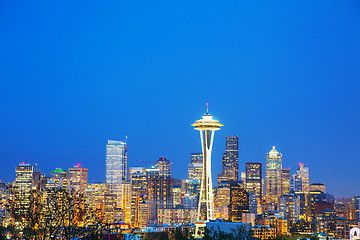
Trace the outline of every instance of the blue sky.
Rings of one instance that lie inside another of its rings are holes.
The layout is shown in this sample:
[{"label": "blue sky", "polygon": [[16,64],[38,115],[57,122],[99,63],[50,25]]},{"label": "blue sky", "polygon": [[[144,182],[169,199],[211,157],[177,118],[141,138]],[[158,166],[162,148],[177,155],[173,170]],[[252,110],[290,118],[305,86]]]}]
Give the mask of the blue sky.
[{"label": "blue sky", "polygon": [[1,180],[10,181],[15,177],[14,168],[19,162],[40,163],[45,173],[57,167],[67,168],[79,162],[89,169],[89,180],[104,181],[105,165],[105,146],[107,139],[122,140],[128,135],[128,166],[139,166],[139,160],[155,161],[163,155],[173,163],[173,175],[185,179],[191,152],[201,151],[198,133],[189,125],[205,113],[205,103],[209,101],[211,113],[225,125],[216,133],[213,156],[213,179],[220,172],[221,156],[225,149],[225,136],[236,134],[239,138],[241,172],[247,161],[265,162],[265,155],[274,144],[283,155],[283,167],[291,167],[294,172],[299,161],[310,167],[311,182],[325,183],[328,191],[337,197],[359,195],[360,167],[358,150],[360,135],[359,124],[360,54],[359,1],[225,1],[150,1],[60,1],[38,1],[30,2],[0,1],[0,112],[0,158],[2,163]]}]

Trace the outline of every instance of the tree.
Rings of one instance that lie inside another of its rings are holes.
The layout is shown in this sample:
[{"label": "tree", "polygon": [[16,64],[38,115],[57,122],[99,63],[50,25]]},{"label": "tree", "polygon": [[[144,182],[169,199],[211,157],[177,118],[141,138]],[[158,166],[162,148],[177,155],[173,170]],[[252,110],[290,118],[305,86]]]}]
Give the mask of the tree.
[{"label": "tree", "polygon": [[14,220],[14,224],[18,230],[23,232],[24,237],[38,239],[55,239],[58,234],[63,234],[66,239],[70,239],[76,236],[87,233],[87,229],[83,227],[94,217],[95,213],[85,202],[83,194],[77,193],[71,193],[63,189],[48,189],[45,191],[40,192],[36,190],[31,190],[30,192],[20,191],[16,188],[12,187],[12,199],[10,202],[10,211],[11,215]]},{"label": "tree", "polygon": [[39,193],[35,190],[26,191],[22,189],[18,189],[17,187],[13,187],[10,189],[12,194],[12,199],[10,199],[10,207],[9,211],[15,222],[16,229],[22,230],[25,237],[29,238],[34,237],[34,239],[38,239],[37,233],[41,222],[41,214],[43,206],[41,202],[41,197]]},{"label": "tree", "polygon": [[183,240],[194,239],[194,238],[191,233],[188,229],[189,228],[185,228],[183,231],[181,228],[176,228],[175,233],[173,236],[173,239],[178,240]]},{"label": "tree", "polygon": [[243,226],[239,226],[235,228],[237,229],[232,229],[231,233],[228,233],[220,230],[219,226],[218,229],[214,229],[213,227],[209,229],[205,227],[204,231],[203,240],[236,240],[250,240],[254,239],[252,236],[252,232],[248,230]]}]

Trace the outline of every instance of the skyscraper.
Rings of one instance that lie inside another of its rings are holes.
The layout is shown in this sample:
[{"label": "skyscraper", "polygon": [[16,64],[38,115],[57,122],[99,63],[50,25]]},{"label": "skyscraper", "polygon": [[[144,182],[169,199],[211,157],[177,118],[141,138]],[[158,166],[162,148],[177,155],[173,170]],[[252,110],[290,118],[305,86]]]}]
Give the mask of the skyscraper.
[{"label": "skyscraper", "polygon": [[121,184],[123,180],[124,181],[127,180],[127,144],[121,141],[108,140],[108,144],[106,146],[106,182],[110,184]]},{"label": "skyscraper", "polygon": [[203,154],[203,172],[201,182],[201,188],[199,201],[198,206],[197,219],[195,235],[197,238],[199,235],[199,227],[205,227],[205,223],[209,221],[214,219],[214,207],[212,187],[211,166],[211,155],[215,131],[220,129],[220,126],[224,126],[218,121],[213,119],[213,116],[207,112],[207,113],[202,116],[202,119],[196,121],[192,126],[194,126],[195,130],[199,130],[200,134],[201,145]]},{"label": "skyscraper", "polygon": [[[130,175],[131,183],[131,225],[135,227],[142,227],[146,225],[141,225],[142,223],[140,220],[142,215],[141,210],[141,204],[146,203],[148,203],[148,184],[147,177],[145,173],[145,169],[143,169],[143,170],[135,172],[134,172]],[[144,223],[147,223],[147,219],[146,222]]]},{"label": "skyscraper", "polygon": [[281,173],[281,179],[282,191],[282,195],[285,194],[289,194],[290,192],[290,185],[291,177],[290,168],[282,168]]},{"label": "skyscraper", "polygon": [[278,152],[275,148],[275,146],[273,146],[272,150],[268,153],[266,155],[266,159],[265,180],[265,198],[267,203],[275,203],[277,204],[281,195],[281,180],[282,158],[282,154]]},{"label": "skyscraper", "polygon": [[239,176],[238,171],[239,162],[238,149],[238,137],[236,136],[227,136],[226,139],[226,151],[224,155],[223,153],[222,166],[224,168],[233,168],[235,171],[235,179],[232,180],[238,180]]},{"label": "skyscraper", "polygon": [[296,174],[293,175],[291,179],[291,187],[290,187],[293,192],[300,192],[308,194],[310,190],[309,177],[309,168],[304,166],[304,164],[300,163],[299,162],[299,167],[296,173]]},{"label": "skyscraper", "polygon": [[280,201],[279,214],[280,212],[281,217],[288,219],[288,225],[290,225],[294,223],[298,220],[299,220],[300,212],[300,197],[294,194],[285,194],[281,196]]},{"label": "skyscraper", "polygon": [[67,189],[68,185],[67,187],[68,180],[67,175],[67,171],[60,168],[56,168],[55,170],[51,170],[50,173],[50,179],[54,182],[55,188],[62,189]]},{"label": "skyscraper", "polygon": [[122,205],[121,199],[122,189],[122,185],[121,187],[123,181],[127,180],[127,144],[121,141],[108,140],[108,144],[106,146],[106,181],[110,187],[110,193],[116,195],[117,208]]},{"label": "skyscraper", "polygon": [[161,157],[160,159],[156,161],[155,166],[155,168],[159,169],[159,177],[162,178],[171,178],[171,164],[165,157]]},{"label": "skyscraper", "polygon": [[158,210],[161,209],[168,208],[172,208],[173,206],[173,193],[174,179],[168,178],[158,178],[154,177],[156,178],[151,178],[148,183],[149,199],[150,212],[149,213],[149,223],[152,224],[157,224],[158,216]]},{"label": "skyscraper", "polygon": [[74,190],[76,194],[77,193],[84,193],[85,189],[87,188],[88,176],[88,169],[86,168],[81,167],[80,164],[77,165],[71,168],[69,168],[69,182],[70,188]]},{"label": "skyscraper", "polygon": [[196,179],[200,180],[202,175],[203,167],[203,157],[202,153],[191,153],[191,162],[188,167],[188,179]]},{"label": "skyscraper", "polygon": [[231,180],[230,183],[230,196],[229,215],[229,219],[233,222],[240,222],[242,219],[242,214],[246,212],[249,212],[249,193],[243,188],[242,184],[238,181]]},{"label": "skyscraper", "polygon": [[245,185],[245,190],[248,192],[258,196],[261,200],[262,198],[263,193],[262,178],[262,163],[260,162],[247,162],[245,165],[246,170]]},{"label": "skyscraper", "polygon": [[301,189],[303,193],[309,193],[310,188],[309,177],[309,168],[304,166],[304,164],[303,163],[299,163],[298,175],[300,175],[301,179],[302,187]]},{"label": "skyscraper", "polygon": [[16,173],[14,194],[15,202],[14,200],[16,212],[17,211],[22,212],[29,208],[31,192],[33,184],[33,167],[29,164],[27,164],[23,162],[16,166]]}]

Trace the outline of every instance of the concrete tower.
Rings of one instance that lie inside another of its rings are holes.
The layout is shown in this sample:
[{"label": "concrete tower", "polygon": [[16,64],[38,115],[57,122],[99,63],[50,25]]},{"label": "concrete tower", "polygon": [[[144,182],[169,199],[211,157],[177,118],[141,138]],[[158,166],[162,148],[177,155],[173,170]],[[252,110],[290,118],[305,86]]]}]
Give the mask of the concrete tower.
[{"label": "concrete tower", "polygon": [[213,143],[214,135],[215,131],[220,129],[220,126],[224,126],[218,121],[213,119],[212,115],[208,113],[208,103],[207,105],[207,113],[202,116],[202,119],[196,121],[192,126],[194,126],[195,130],[199,130],[200,134],[201,143],[203,156],[203,172],[201,180],[201,185],[200,196],[198,206],[196,229],[195,236],[199,236],[199,227],[205,227],[206,223],[210,220],[215,220],[214,212],[214,208],[212,187],[211,166],[211,155]]}]

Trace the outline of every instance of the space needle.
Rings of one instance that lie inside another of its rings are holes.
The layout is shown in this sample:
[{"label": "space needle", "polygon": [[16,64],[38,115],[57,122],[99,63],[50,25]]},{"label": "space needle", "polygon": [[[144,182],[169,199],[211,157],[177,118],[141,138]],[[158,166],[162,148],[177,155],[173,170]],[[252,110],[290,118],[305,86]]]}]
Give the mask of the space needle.
[{"label": "space needle", "polygon": [[197,217],[196,226],[195,237],[199,237],[202,235],[199,228],[203,228],[207,225],[205,223],[215,219],[214,216],[213,187],[212,189],[211,163],[211,155],[213,143],[214,135],[216,130],[220,130],[220,127],[223,126],[218,120],[213,119],[212,115],[208,113],[208,102],[207,105],[207,112],[202,117],[202,119],[195,121],[196,122],[190,126],[195,126],[195,130],[199,130],[200,134],[201,143],[203,156],[203,171],[201,179],[201,185],[200,196],[198,204]]}]

